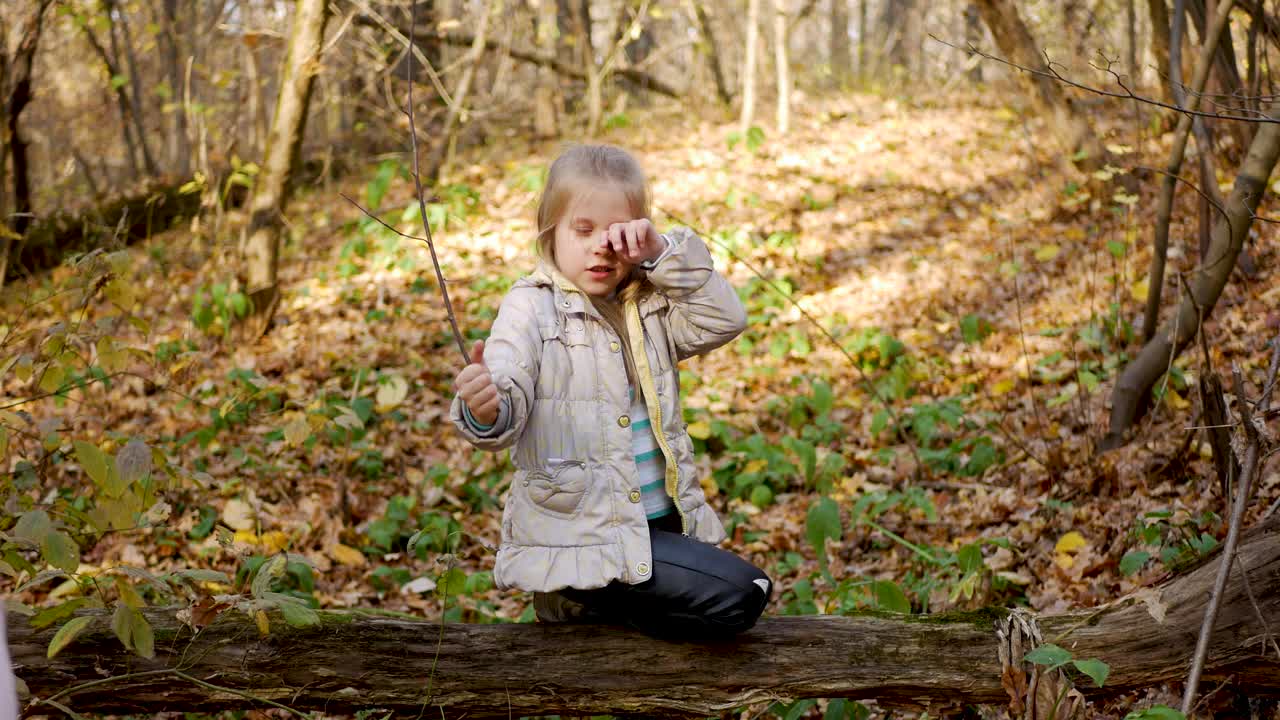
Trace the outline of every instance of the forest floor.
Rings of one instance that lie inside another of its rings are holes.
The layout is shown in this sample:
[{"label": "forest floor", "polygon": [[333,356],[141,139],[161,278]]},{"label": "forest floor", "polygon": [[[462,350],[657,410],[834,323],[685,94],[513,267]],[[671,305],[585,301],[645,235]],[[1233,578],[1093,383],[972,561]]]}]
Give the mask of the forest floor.
[{"label": "forest floor", "polygon": [[[710,238],[719,264],[741,291],[752,319],[741,340],[682,365],[681,386],[708,494],[733,534],[729,546],[768,571],[780,589],[768,614],[836,612],[871,606],[928,611],[1017,603],[1047,614],[1099,605],[1156,582],[1225,537],[1224,502],[1206,442],[1184,442],[1196,416],[1200,352],[1180,358],[1135,443],[1105,455],[1092,451],[1107,427],[1111,383],[1137,347],[1157,184],[1148,173],[1134,196],[1112,180],[1088,184],[1059,161],[1041,123],[1002,105],[940,99],[913,103],[869,94],[807,99],[790,133],[735,137],[732,125],[664,106],[634,110],[603,138],[633,150],[649,173],[657,225],[687,223]],[[122,563],[158,572],[188,566],[235,572],[282,548],[307,556],[315,570],[289,588],[325,607],[371,606],[440,618],[468,622],[531,620],[530,596],[491,588],[508,460],[470,449],[446,421],[451,382],[460,365],[425,247],[383,231],[337,195],[344,191],[410,234],[419,226],[406,169],[395,160],[301,192],[290,209],[291,238],[280,259],[284,295],[272,328],[258,341],[225,336],[219,300],[195,311],[196,292],[230,281],[235,216],[166,232],[128,251],[135,314],[150,324],[126,341],[154,356],[136,369],[175,393],[137,377],[24,407],[39,423],[61,418],[61,431],[117,448],[138,434],[192,478],[168,496],[173,516],[157,528],[108,535],[83,553],[82,574]],[[448,209],[434,236],[460,323],[470,338],[484,335],[508,284],[532,266],[532,219],[543,170],[561,146],[502,138],[461,156],[437,206]],[[1251,251],[1260,271],[1253,279],[1236,272],[1206,328],[1213,366],[1221,373],[1236,362],[1257,383],[1280,325],[1276,228],[1257,223]],[[1169,139],[1135,127],[1125,108],[1101,120],[1118,171],[1163,165]],[[1171,236],[1171,277],[1194,268],[1197,204],[1183,187]],[[827,542],[827,575],[805,525],[823,495],[840,507],[839,539]],[[36,281],[5,289],[2,316],[18,317],[25,300],[76,272],[65,266]],[[1157,702],[1177,706],[1173,690],[1162,686],[1093,710],[1104,718]],[[1280,497],[1280,473],[1264,473],[1250,523]],[[788,291],[842,346],[837,347],[751,269]],[[0,375],[0,395],[27,398],[29,387]],[[53,476],[72,490],[84,477],[71,465]],[[351,433],[325,420],[346,412],[360,419]],[[36,606],[49,599],[38,589],[22,597]],[[425,527],[413,552],[405,543]]]}]

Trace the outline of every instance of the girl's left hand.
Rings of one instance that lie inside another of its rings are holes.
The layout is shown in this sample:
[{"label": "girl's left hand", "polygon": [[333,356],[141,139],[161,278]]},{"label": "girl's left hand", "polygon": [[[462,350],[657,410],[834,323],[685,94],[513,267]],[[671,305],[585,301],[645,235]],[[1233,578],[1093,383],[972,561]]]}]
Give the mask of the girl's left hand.
[{"label": "girl's left hand", "polygon": [[646,217],[633,220],[616,223],[608,227],[604,234],[602,245],[610,247],[622,260],[630,264],[636,264],[658,258],[666,250],[666,242]]}]

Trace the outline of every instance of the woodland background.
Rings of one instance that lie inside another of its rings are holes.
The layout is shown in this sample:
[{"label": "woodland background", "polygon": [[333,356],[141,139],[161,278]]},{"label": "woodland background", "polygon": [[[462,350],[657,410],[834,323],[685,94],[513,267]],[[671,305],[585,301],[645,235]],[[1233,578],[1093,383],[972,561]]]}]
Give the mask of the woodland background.
[{"label": "woodland background", "polygon": [[[491,572],[509,460],[467,447],[444,417],[460,359],[427,247],[362,214],[358,204],[407,235],[422,235],[414,172],[421,177],[435,248],[464,339],[483,338],[506,288],[532,265],[533,211],[547,165],[566,141],[592,139],[629,147],[648,170],[658,225],[687,224],[704,235],[750,311],[750,327],[736,343],[681,367],[681,391],[706,490],[741,551],[779,582],[771,614],[915,613],[1021,605],[1043,614],[1099,606],[1141,591],[1210,554],[1227,538],[1231,487],[1248,486],[1245,528],[1278,511],[1280,480],[1271,450],[1277,415],[1258,402],[1260,437],[1241,431],[1233,364],[1252,399],[1265,394],[1280,308],[1271,170],[1279,143],[1270,117],[1280,18],[1266,0],[741,0],[334,0],[21,0],[0,6],[0,503],[0,584],[14,613],[60,631],[58,649],[73,653],[85,609],[106,608],[120,642],[145,658],[156,643],[142,607],[178,605],[196,627],[225,614],[306,627],[321,609],[360,607],[453,623],[531,622],[530,597],[493,590]],[[740,717],[889,717],[875,702],[804,700],[748,705]],[[1134,693],[1096,698],[1083,713],[1108,718],[1179,703],[1183,676]],[[1200,702],[1201,716],[1277,717],[1276,703],[1223,686]],[[1249,484],[1234,461],[1253,442],[1260,458]],[[1177,105],[1203,111],[1194,126]]]}]

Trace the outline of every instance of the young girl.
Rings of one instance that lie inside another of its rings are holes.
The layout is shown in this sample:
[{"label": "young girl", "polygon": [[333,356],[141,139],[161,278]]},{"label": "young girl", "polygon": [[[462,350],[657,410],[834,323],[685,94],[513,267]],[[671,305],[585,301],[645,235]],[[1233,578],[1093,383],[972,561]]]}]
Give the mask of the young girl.
[{"label": "young girl", "polygon": [[505,505],[494,577],[496,586],[531,591],[540,621],[588,620],[625,623],[650,635],[678,639],[720,639],[751,628],[771,597],[771,582],[759,568],[713,544],[725,539],[723,526],[701,490],[680,408],[677,362],[725,344],[745,329],[745,311],[731,285],[715,269],[703,240],[684,227],[660,236],[649,221],[646,181],[635,159],[615,146],[572,146],[553,163],[538,208],[538,268],[515,284],[503,300],[487,342],[476,342],[471,363],[457,375],[451,417],[458,430],[476,447],[495,451],[509,447],[516,470]]}]

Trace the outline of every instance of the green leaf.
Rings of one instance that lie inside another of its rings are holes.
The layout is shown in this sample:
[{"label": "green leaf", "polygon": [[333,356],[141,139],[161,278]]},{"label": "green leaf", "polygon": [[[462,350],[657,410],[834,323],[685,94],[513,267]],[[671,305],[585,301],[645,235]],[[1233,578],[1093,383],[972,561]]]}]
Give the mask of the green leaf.
[{"label": "green leaf", "polygon": [[827,568],[827,557],[825,543],[827,537],[838,542],[842,535],[842,528],[838,505],[830,497],[822,497],[809,508],[806,520],[806,537],[813,548],[823,569]]},{"label": "green leaf", "polygon": [[254,597],[263,598],[270,589],[272,582],[284,573],[287,560],[284,555],[276,555],[265,562],[259,569],[251,585],[251,592]]},{"label": "green leaf", "polygon": [[44,609],[36,613],[30,621],[30,626],[34,629],[41,629],[70,617],[77,610],[90,602],[89,598],[81,597],[63,602],[53,607]]},{"label": "green leaf", "polygon": [[287,624],[293,627],[307,627],[315,625],[319,623],[319,617],[317,612],[311,608],[299,602],[285,602],[280,605],[279,608]]},{"label": "green leaf", "polygon": [[122,74],[115,74],[110,79],[110,85],[112,90],[118,90],[128,84],[128,80],[126,76]]},{"label": "green leaf", "polygon": [[1071,660],[1070,652],[1052,643],[1046,643],[1026,654],[1024,660],[1039,665],[1045,665],[1051,668],[1060,666]]},{"label": "green leaf", "polygon": [[150,624],[140,611],[131,609],[130,614],[131,630],[134,649],[140,657],[150,659],[154,657],[154,633]]},{"label": "green leaf", "polygon": [[76,457],[85,471],[95,483],[110,497],[119,497],[127,487],[128,483],[122,481],[111,456],[101,450],[94,444],[84,441],[77,440],[74,444]]},{"label": "green leaf", "polygon": [[118,637],[126,649],[133,650],[133,645],[132,635],[133,627],[131,613],[136,612],[123,603],[119,603],[113,613],[111,621],[111,627],[116,636]]},{"label": "green leaf", "polygon": [[964,317],[961,321],[961,329],[963,341],[967,344],[974,344],[980,342],[992,333],[992,327],[988,321],[980,315],[975,314],[971,314]]},{"label": "green leaf", "polygon": [[876,605],[881,609],[902,614],[910,614],[911,610],[910,603],[902,589],[895,582],[882,580],[873,582],[871,588]]},{"label": "green leaf", "polygon": [[80,561],[79,547],[71,537],[62,531],[50,531],[43,539],[41,543],[41,553],[45,560],[52,566],[73,574],[78,569]]},{"label": "green leaf", "polygon": [[768,485],[760,484],[752,488],[749,498],[750,503],[758,508],[765,508],[771,505],[774,500],[774,493]]},{"label": "green leaf", "polygon": [[1097,687],[1102,688],[1109,673],[1109,664],[1095,658],[1085,660],[1073,660],[1072,663],[1078,670],[1091,678]]},{"label": "green leaf", "polygon": [[1123,258],[1127,250],[1127,246],[1124,242],[1116,240],[1111,240],[1106,243],[1107,250],[1117,259]]},{"label": "green leaf", "polygon": [[1119,564],[1119,568],[1123,575],[1129,576],[1139,571],[1151,557],[1150,553],[1145,551],[1131,551],[1123,556]]},{"label": "green leaf", "polygon": [[976,543],[963,546],[958,553],[958,562],[961,570],[966,573],[979,570],[983,567],[981,550]]},{"label": "green leaf", "polygon": [[466,576],[465,572],[458,568],[451,568],[438,578],[436,591],[440,594],[446,597],[456,595],[464,590],[466,582]]},{"label": "green leaf", "polygon": [[50,641],[47,652],[47,658],[52,659],[64,648],[72,642],[76,636],[85,630],[92,622],[94,618],[90,616],[75,617],[59,628]]},{"label": "green leaf", "polygon": [[14,535],[35,544],[40,544],[52,529],[52,524],[48,515],[45,511],[37,509],[26,512],[19,519],[13,530]]}]

